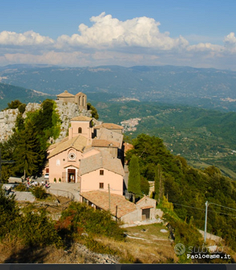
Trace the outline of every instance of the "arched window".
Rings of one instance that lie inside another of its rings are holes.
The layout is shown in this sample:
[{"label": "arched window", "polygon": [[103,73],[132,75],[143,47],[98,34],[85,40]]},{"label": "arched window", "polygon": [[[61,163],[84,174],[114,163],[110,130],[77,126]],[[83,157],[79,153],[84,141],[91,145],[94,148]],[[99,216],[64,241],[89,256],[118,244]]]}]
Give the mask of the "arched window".
[{"label": "arched window", "polygon": [[78,129],[78,133],[82,133],[82,128],[80,126]]}]

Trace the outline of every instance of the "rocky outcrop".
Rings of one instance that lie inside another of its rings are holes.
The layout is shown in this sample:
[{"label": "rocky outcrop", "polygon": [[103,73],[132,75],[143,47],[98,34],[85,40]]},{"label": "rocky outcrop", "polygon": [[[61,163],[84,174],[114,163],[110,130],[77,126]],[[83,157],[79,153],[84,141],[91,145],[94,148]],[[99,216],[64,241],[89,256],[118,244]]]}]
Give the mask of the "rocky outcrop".
[{"label": "rocky outcrop", "polygon": [[[62,138],[66,137],[69,126],[70,120],[74,117],[81,115],[91,117],[91,111],[85,110],[80,111],[78,108],[77,104],[56,100],[57,108],[57,110],[60,116],[62,122],[61,127],[61,131],[59,137],[56,141],[56,142],[61,140]],[[8,140],[13,133],[13,129],[15,126],[16,118],[19,113],[18,109],[9,109],[0,112],[0,142],[3,142]],[[24,112],[23,117],[27,117],[26,116],[28,112],[37,110],[40,108],[40,104],[36,103],[28,103]]]},{"label": "rocky outcrop", "polygon": [[66,137],[70,122],[70,120],[74,117],[81,115],[91,117],[91,112],[87,110],[84,110],[80,111],[77,104],[73,103],[56,100],[57,108],[57,110],[59,114],[62,121],[61,127],[61,131],[59,137],[56,141],[56,142],[61,140],[62,138]]},{"label": "rocky outcrop", "polygon": [[[16,119],[19,113],[19,110],[17,109],[9,109],[0,112],[0,142],[3,142],[8,140],[13,133],[13,129],[15,126]],[[28,103],[25,109],[25,111],[23,115],[23,117],[26,117],[28,111],[34,111],[40,108],[40,104],[36,103]]]},{"label": "rocky outcrop", "polygon": [[8,140],[9,138],[13,133],[12,129],[15,127],[15,123],[18,113],[18,109],[8,109],[10,110],[1,111],[0,114],[0,142],[2,142]]},{"label": "rocky outcrop", "polygon": [[84,263],[89,264],[118,264],[119,262],[119,257],[114,255],[97,253],[91,251],[85,246],[81,244],[77,244],[77,248],[79,253],[81,254],[84,259]]}]

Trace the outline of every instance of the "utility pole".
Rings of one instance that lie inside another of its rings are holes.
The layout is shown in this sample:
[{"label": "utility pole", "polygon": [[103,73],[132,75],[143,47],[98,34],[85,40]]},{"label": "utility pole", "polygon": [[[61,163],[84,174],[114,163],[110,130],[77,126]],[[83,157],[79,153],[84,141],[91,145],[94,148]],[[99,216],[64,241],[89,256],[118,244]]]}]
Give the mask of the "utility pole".
[{"label": "utility pole", "polygon": [[108,188],[109,202],[109,213],[111,209],[110,195],[110,184],[108,184]]},{"label": "utility pole", "polygon": [[117,224],[118,216],[117,218],[118,212],[118,205],[116,205],[116,222]]},{"label": "utility pole", "polygon": [[204,237],[204,243],[206,242],[207,226],[207,216],[208,206],[210,205],[214,205],[222,207],[228,209],[235,211],[236,211],[236,209],[234,208],[228,207],[214,203],[206,201],[205,206],[206,206],[205,215],[205,222]]},{"label": "utility pole", "polygon": [[206,239],[207,229],[207,215],[208,205],[209,207],[208,201],[206,201],[205,206],[206,206],[205,215],[205,222],[204,237],[204,243],[206,243]]}]

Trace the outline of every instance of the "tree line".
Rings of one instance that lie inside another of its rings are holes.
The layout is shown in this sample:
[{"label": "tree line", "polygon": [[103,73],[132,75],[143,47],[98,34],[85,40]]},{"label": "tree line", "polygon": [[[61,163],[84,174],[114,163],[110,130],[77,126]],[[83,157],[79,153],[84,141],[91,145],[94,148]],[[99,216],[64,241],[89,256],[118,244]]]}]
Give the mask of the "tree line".
[{"label": "tree line", "polygon": [[56,103],[52,100],[47,99],[42,102],[40,109],[30,112],[25,112],[26,103],[25,105],[18,100],[8,103],[8,108],[18,108],[19,113],[18,113],[13,134],[8,140],[0,144],[2,151],[2,159],[7,160],[14,160],[14,164],[4,165],[2,169],[2,178],[3,182],[6,182],[10,175],[23,176],[39,175],[44,167],[47,155],[47,149],[49,145],[48,139],[51,138],[56,139],[60,133],[60,127],[61,121],[59,115],[56,111]]},{"label": "tree line", "polygon": [[[126,157],[129,164],[129,170],[130,172],[128,184],[128,191],[132,193],[137,197],[141,197],[144,194],[148,194],[141,185],[141,181],[154,181],[155,190],[151,197],[156,199],[160,207],[164,197],[173,204],[175,213],[184,221],[192,224],[200,229],[204,230],[205,206],[205,202],[208,201],[220,205],[232,208],[236,210],[236,182],[228,177],[225,177],[217,167],[211,166],[204,169],[196,169],[188,165],[186,160],[180,156],[175,156],[170,153],[164,145],[162,140],[157,137],[144,134],[140,134],[132,142],[134,148],[128,151]],[[227,210],[222,206],[209,205],[208,224],[208,232],[223,237],[226,241],[226,243],[235,249],[236,245],[235,211]]]}]

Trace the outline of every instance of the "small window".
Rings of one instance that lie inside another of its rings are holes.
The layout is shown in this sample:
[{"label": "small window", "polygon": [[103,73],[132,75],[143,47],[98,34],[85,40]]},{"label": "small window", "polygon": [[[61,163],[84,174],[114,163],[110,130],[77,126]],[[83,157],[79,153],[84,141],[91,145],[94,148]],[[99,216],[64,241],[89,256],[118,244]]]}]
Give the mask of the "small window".
[{"label": "small window", "polygon": [[104,175],[104,170],[100,170],[100,175]]},{"label": "small window", "polygon": [[62,160],[65,161],[65,159]]},{"label": "small window", "polygon": [[104,183],[99,183],[99,189],[104,189]]},{"label": "small window", "polygon": [[78,129],[78,133],[82,133],[82,128],[80,126]]},{"label": "small window", "polygon": [[68,156],[69,160],[75,160],[76,158],[76,157],[75,153],[72,152],[68,154],[70,155]]}]

